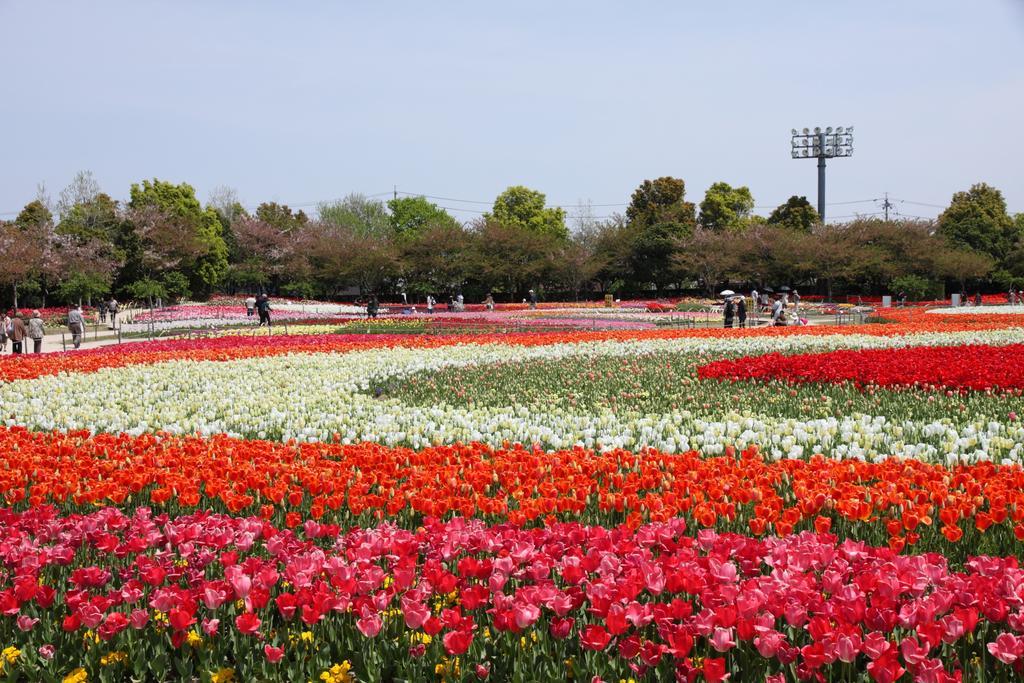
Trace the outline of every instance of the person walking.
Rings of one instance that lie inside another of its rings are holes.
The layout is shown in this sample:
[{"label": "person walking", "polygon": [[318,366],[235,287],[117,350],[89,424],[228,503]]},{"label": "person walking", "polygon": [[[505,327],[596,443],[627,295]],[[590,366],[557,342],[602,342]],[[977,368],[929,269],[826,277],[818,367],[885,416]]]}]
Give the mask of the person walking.
[{"label": "person walking", "polygon": [[751,292],[751,301],[753,316],[756,320],[759,316],[759,305],[760,301],[759,297],[759,293],[755,287]]},{"label": "person walking", "polygon": [[9,313],[5,313],[0,320],[0,353],[6,353],[7,349],[7,342],[11,329],[11,319]]},{"label": "person walking", "polygon": [[726,299],[724,307],[724,328],[733,328],[733,323],[735,311],[735,304],[732,297]]},{"label": "person walking", "polygon": [[746,328],[747,309],[744,297],[741,296],[736,298],[736,313],[739,328]]},{"label": "person walking", "polygon": [[251,318],[254,314],[256,306],[257,301],[255,296],[251,295],[245,299],[245,305],[246,309],[247,317]]},{"label": "person walking", "polygon": [[41,353],[43,339],[45,332],[42,318],[39,310],[34,310],[32,316],[27,325],[27,336],[33,340],[33,353],[37,354]]},{"label": "person walking", "polygon": [[109,329],[113,330],[116,329],[116,319],[118,311],[118,303],[115,297],[111,297],[111,298],[107,305],[107,309],[110,317],[110,325]]},{"label": "person walking", "polygon": [[267,294],[262,294],[256,302],[256,308],[259,315],[259,322],[258,326],[262,327],[265,323],[269,329],[271,326],[271,316],[270,318],[271,307],[268,296]]},{"label": "person walking", "polygon": [[772,304],[771,315],[771,321],[773,325],[778,325],[784,308],[782,298],[777,296]]},{"label": "person walking", "polygon": [[370,297],[367,307],[367,313],[369,318],[377,318],[379,309],[379,303],[377,297],[374,295]]},{"label": "person walking", "polygon": [[9,337],[10,337],[12,346],[12,354],[22,354],[23,350],[23,342],[28,333],[20,311],[13,311],[10,313],[11,319]]},{"label": "person walking", "polygon": [[792,293],[793,295],[794,307],[794,311],[798,316],[799,312],[800,302],[801,298],[798,291],[795,288]]},{"label": "person walking", "polygon": [[538,300],[536,292],[531,288],[528,293],[529,295],[529,304],[531,309],[536,309]]},{"label": "person walking", "polygon": [[98,321],[100,323],[105,323],[107,315],[107,303],[105,300],[101,300],[97,305]]},{"label": "person walking", "polygon": [[70,307],[68,314],[68,327],[72,337],[72,342],[75,349],[79,349],[80,347],[85,326],[85,320],[80,305]]},{"label": "person walking", "polygon": [[487,311],[493,311],[495,306],[495,302],[492,294],[488,293],[484,303]]},{"label": "person walking", "polygon": [[426,310],[427,314],[434,314],[434,308],[436,301],[433,296],[428,294],[426,298]]},{"label": "person walking", "polygon": [[974,303],[975,307],[979,307],[982,306],[982,294],[978,291],[975,296]]}]

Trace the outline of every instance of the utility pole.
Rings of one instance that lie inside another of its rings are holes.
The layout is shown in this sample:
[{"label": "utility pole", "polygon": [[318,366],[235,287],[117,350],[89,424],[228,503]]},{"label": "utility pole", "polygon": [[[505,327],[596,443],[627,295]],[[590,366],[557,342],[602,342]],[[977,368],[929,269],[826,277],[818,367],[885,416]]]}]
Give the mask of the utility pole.
[{"label": "utility pole", "polygon": [[887,191],[884,194],[883,206],[885,222],[889,222],[889,212],[890,208],[893,208],[893,204],[889,201]]}]

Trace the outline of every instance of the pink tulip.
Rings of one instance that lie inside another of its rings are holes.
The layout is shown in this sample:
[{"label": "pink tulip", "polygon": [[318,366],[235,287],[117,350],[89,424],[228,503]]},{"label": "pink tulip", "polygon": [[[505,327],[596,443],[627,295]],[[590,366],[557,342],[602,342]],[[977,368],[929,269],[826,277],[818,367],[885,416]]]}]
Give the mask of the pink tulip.
[{"label": "pink tulip", "polygon": [[988,652],[1005,664],[1012,664],[1020,658],[1024,648],[1019,638],[1009,633],[1002,633],[997,637],[995,641],[987,644]]}]

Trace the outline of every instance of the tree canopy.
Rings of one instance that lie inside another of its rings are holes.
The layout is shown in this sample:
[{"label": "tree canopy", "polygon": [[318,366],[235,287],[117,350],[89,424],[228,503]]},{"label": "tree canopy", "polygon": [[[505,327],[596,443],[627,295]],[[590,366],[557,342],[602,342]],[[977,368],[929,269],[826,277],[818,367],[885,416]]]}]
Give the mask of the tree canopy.
[{"label": "tree canopy", "polygon": [[767,219],[767,223],[805,232],[809,232],[815,224],[820,223],[820,217],[818,213],[805,196],[799,196],[793,195],[785,203],[774,209]]},{"label": "tree canopy", "polygon": [[518,185],[509,187],[496,198],[490,214],[485,214],[485,219],[493,220],[506,226],[524,229],[530,232],[564,240],[569,236],[565,221],[565,211],[558,207],[546,207],[546,194]]},{"label": "tree canopy", "polygon": [[754,199],[749,189],[744,186],[734,188],[726,182],[716,182],[709,187],[700,206],[699,224],[706,229],[715,230],[738,230],[742,228],[750,217],[754,207]]}]

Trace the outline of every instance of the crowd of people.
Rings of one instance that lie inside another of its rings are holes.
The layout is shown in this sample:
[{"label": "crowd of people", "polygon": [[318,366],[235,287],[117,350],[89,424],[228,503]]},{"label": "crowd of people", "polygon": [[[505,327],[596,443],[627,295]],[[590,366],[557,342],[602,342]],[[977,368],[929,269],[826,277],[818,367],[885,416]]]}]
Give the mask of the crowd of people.
[{"label": "crowd of people", "polygon": [[[755,318],[759,324],[762,313],[769,312],[767,319],[769,326],[807,325],[807,321],[800,317],[800,293],[796,290],[780,292],[771,296],[767,293],[760,293],[755,289],[751,292],[750,299]],[[747,327],[748,312],[746,297],[728,292],[724,294],[723,316],[725,329],[736,326],[743,328]]]}]

